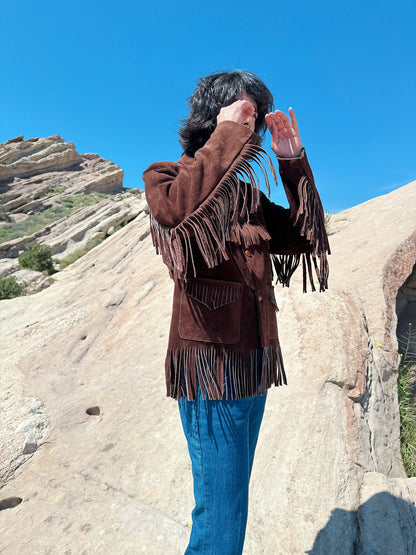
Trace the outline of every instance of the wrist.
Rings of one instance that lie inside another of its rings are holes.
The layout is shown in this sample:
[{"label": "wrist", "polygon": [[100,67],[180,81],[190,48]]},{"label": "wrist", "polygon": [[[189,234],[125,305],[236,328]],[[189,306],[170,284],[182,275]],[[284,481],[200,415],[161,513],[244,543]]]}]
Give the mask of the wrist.
[{"label": "wrist", "polygon": [[285,154],[278,154],[276,151],[275,153],[278,159],[292,159],[301,157],[302,150],[297,153]]},{"label": "wrist", "polygon": [[302,147],[300,151],[298,153],[297,151],[289,154],[290,153],[284,153],[286,154],[281,153],[279,154],[278,152],[274,151],[279,161],[280,160],[287,160],[301,158],[305,149]]}]

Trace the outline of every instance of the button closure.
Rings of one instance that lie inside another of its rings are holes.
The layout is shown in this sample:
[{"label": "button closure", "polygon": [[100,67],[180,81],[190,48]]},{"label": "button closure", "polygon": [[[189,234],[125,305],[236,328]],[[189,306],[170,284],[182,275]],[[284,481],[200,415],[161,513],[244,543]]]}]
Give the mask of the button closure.
[{"label": "button closure", "polygon": [[262,295],[259,293],[257,296],[258,299],[261,303],[262,299]]},{"label": "button closure", "polygon": [[252,253],[250,249],[245,249],[244,253],[247,257],[251,257],[252,255]]}]

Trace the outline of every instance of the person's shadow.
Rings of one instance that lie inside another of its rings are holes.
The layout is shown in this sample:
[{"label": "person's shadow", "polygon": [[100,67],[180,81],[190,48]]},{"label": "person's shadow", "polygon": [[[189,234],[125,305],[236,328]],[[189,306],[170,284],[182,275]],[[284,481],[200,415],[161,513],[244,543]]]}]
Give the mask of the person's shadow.
[{"label": "person's shadow", "polygon": [[359,507],[357,511],[347,511],[340,509],[334,509],[326,526],[318,534],[311,550],[304,552],[310,555],[416,555],[416,507],[412,504],[394,496],[387,492],[382,492],[376,494]]}]

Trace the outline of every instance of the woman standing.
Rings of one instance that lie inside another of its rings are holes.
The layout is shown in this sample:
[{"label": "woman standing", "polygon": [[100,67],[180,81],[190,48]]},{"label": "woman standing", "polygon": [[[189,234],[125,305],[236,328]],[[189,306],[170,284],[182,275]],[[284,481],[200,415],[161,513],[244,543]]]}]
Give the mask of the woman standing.
[{"label": "woman standing", "polygon": [[[327,288],[329,245],[324,227],[324,214],[300,137],[294,111],[289,109],[290,119],[280,110],[273,111],[273,96],[260,78],[244,70],[213,74],[201,79],[189,102],[189,116],[179,133],[184,152],[179,161],[153,163],[143,174],[150,213],[153,242],[168,268],[174,283],[173,309],[166,364],[167,394],[179,401],[179,409],[192,463],[195,503],[191,536],[186,553],[237,554],[242,553],[247,516],[249,480],[268,387],[286,383],[276,324],[276,304],[272,282],[272,266],[279,281],[288,287],[290,278],[302,259],[305,291],[307,275],[314,291],[314,272],[322,292]],[[280,173],[290,206],[289,210],[275,205],[258,189],[258,168],[263,172],[268,187],[266,164],[274,171],[266,153],[259,147],[266,128],[270,131],[272,149],[278,157]]]}]

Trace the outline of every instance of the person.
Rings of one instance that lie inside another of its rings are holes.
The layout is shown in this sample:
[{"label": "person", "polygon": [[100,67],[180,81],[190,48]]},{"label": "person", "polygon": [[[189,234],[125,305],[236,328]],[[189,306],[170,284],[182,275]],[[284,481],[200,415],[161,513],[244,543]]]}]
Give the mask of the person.
[{"label": "person", "polygon": [[[173,306],[166,365],[167,395],[176,398],[192,464],[195,505],[187,554],[198,553],[235,555],[242,552],[247,518],[249,481],[268,388],[287,382],[279,343],[276,319],[277,306],[272,281],[272,270],[279,282],[288,287],[294,271],[302,261],[304,290],[308,279],[315,290],[314,272],[321,291],[327,289],[329,246],[324,224],[324,212],[302,144],[294,111],[289,109],[290,118],[280,110],[273,111],[273,97],[263,81],[255,74],[245,71],[226,71],[201,78],[189,100],[189,115],[179,133],[184,153],[177,162],[164,161],[152,164],[143,174],[153,240],[157,253],[161,254],[174,282]],[[273,204],[259,188],[261,174],[269,191],[269,173],[276,177],[271,160],[260,145],[267,127],[271,135],[271,148],[277,156],[280,173],[290,207],[286,209]]]}]

